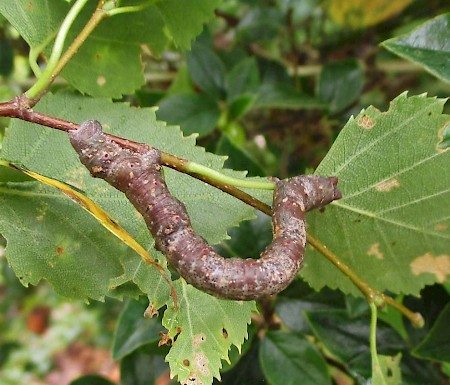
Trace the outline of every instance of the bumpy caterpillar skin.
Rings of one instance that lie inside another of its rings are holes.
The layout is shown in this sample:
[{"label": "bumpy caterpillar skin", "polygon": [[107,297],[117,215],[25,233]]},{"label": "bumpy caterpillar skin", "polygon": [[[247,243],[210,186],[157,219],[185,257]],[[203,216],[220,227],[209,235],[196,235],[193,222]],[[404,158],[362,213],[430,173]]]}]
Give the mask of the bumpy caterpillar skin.
[{"label": "bumpy caterpillar skin", "polygon": [[260,259],[223,258],[200,236],[194,233],[184,204],[171,195],[161,174],[161,162],[159,149],[152,149],[145,153],[139,154],[123,148],[104,135],[100,123],[96,121],[87,121],[77,130],[69,131],[71,144],[79,155],[81,161],[89,170],[92,176],[104,179],[113,186],[124,193],[131,202],[142,215],[156,243],[156,248],[164,253],[170,263],[186,281],[201,290],[222,298],[237,300],[250,300],[280,292],[288,286],[295,277],[302,265],[306,241],[305,211],[322,206],[341,197],[337,187],[337,177],[301,176],[276,182],[273,200],[273,240],[262,253]]}]

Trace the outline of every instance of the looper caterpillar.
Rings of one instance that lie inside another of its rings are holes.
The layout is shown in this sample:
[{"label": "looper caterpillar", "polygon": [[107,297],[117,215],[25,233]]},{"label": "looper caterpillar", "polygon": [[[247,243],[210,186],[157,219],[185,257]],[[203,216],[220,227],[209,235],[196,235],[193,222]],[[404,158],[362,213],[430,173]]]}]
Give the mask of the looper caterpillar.
[{"label": "looper caterpillar", "polygon": [[68,132],[71,143],[78,154],[82,163],[88,168],[92,176],[104,179],[111,185],[123,192],[143,217],[156,243],[156,248],[163,252],[170,263],[186,281],[201,290],[222,298],[238,300],[250,300],[280,292],[288,286],[295,277],[302,265],[306,241],[305,212],[313,208],[320,207],[342,196],[337,189],[337,177],[299,176],[284,180],[277,180],[273,197],[273,240],[262,253],[260,259],[223,258],[200,236],[194,232],[184,204],[172,196],[161,174],[161,158],[160,151],[154,148],[144,153],[137,153],[120,146],[102,132],[102,128],[99,122],[91,120],[81,124],[79,129]]}]

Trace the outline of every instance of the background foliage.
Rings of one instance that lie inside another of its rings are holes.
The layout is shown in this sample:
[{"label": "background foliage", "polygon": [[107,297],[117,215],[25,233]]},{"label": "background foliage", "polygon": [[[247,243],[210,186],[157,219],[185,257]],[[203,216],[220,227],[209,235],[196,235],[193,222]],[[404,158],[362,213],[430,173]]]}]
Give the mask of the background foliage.
[{"label": "background foliage", "polygon": [[[169,384],[169,372],[182,383],[208,384],[221,378],[223,384],[364,384],[371,378],[373,384],[442,384],[449,380],[450,265],[449,172],[450,119],[443,111],[449,93],[450,37],[448,6],[438,1],[347,1],[308,1],[200,0],[193,6],[182,0],[120,1],[123,7],[147,4],[146,9],[108,17],[95,29],[34,110],[76,122],[92,118],[100,120],[108,132],[141,141],[235,177],[256,180],[269,175],[285,177],[311,171],[339,177],[344,199],[308,216],[309,231],[376,289],[388,292],[425,318],[425,328],[415,329],[392,307],[379,314],[377,330],[378,356],[370,344],[370,309],[355,286],[315,250],[309,248],[302,277],[276,298],[244,303],[220,300],[200,292],[180,279],[174,281],[180,308],[175,310],[168,286],[158,274],[59,191],[1,167],[0,172],[0,231],[2,238],[0,293],[0,377],[6,384],[18,382],[92,384]],[[126,199],[102,181],[93,180],[78,162],[64,134],[21,121],[2,119],[1,158],[19,163],[38,173],[70,183],[106,210],[167,269],[164,256],[156,251],[147,230]],[[227,256],[256,257],[271,238],[270,219],[256,214],[242,202],[168,168],[164,174],[172,192],[186,204],[195,229]],[[44,67],[60,25],[73,3],[42,0],[12,2],[1,0],[0,65],[2,101],[26,90],[34,81],[25,58],[29,55]],[[65,39],[66,48],[80,32],[94,10],[95,2],[87,2]],[[89,367],[80,357],[103,357],[110,342],[115,365]],[[93,302],[88,308],[77,302],[68,304],[52,290],[66,297]],[[263,201],[270,202],[270,191],[246,190]],[[75,373],[103,373],[75,378],[66,362],[78,363]]]}]

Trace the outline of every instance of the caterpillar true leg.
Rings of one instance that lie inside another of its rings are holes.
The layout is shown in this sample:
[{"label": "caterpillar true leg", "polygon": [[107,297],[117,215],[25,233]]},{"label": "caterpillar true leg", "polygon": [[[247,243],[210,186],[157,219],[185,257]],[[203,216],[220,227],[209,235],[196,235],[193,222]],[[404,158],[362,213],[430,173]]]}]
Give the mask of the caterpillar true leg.
[{"label": "caterpillar true leg", "polygon": [[199,289],[220,297],[237,300],[249,300],[279,292],[286,288],[295,277],[302,265],[306,240],[305,212],[309,209],[322,206],[341,197],[337,187],[337,177],[300,176],[285,180],[277,181],[274,192],[272,221],[274,233],[272,242],[268,245],[258,260],[234,258],[226,259],[217,254],[213,248],[200,236],[194,233],[184,204],[171,195],[161,174],[160,153],[158,149],[152,149],[145,153],[139,154],[123,148],[104,135],[100,123],[96,121],[87,121],[77,130],[68,132],[71,143],[79,155],[81,161],[89,170],[93,176],[101,178],[124,193],[144,218],[147,225],[156,242],[156,247],[165,254],[169,262],[185,280]]}]

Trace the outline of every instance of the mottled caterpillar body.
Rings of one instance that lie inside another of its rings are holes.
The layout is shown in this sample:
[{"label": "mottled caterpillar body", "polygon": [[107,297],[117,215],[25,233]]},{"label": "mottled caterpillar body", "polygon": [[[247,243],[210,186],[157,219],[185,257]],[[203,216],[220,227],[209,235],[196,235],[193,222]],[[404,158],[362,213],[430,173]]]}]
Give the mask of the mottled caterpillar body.
[{"label": "mottled caterpillar body", "polygon": [[286,288],[295,277],[302,265],[306,241],[305,212],[311,208],[320,207],[340,197],[336,177],[300,176],[276,182],[273,198],[273,239],[263,252],[260,259],[223,258],[200,236],[194,232],[184,204],[171,195],[161,173],[161,155],[159,150],[153,148],[144,153],[136,153],[120,146],[103,133],[100,123],[96,121],[87,121],[77,130],[69,131],[69,138],[81,161],[88,168],[92,176],[101,178],[125,194],[131,202],[142,215],[155,241],[156,248],[164,253],[169,262],[187,282],[199,289],[222,298],[238,300],[249,300],[277,293]]}]

